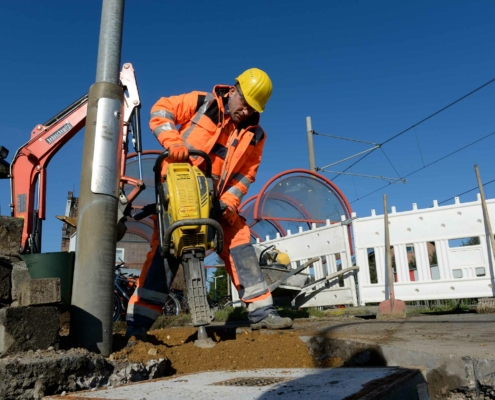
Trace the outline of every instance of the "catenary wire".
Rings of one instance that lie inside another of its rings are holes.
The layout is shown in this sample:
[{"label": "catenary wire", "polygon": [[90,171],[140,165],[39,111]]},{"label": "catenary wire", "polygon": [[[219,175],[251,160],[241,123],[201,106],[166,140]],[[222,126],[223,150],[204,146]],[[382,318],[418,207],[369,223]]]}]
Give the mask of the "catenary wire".
[{"label": "catenary wire", "polygon": [[419,141],[418,135],[417,134],[416,129],[414,129],[414,134],[415,132],[416,139],[418,146],[418,147],[422,161],[424,167],[425,164],[421,148]]},{"label": "catenary wire", "polygon": [[384,151],[383,148],[380,147],[380,149],[383,153],[386,158],[389,162],[390,164],[397,174],[400,179],[401,177],[401,176],[390,159]]},{"label": "catenary wire", "polygon": [[[457,195],[438,203],[438,204],[442,204],[449,201],[453,199],[455,199],[455,197],[459,197],[463,195],[478,189],[479,191],[479,187],[477,186],[473,188]],[[491,183],[495,182],[495,179],[492,180],[487,182],[482,185],[483,186],[485,186]]]},{"label": "catenary wire", "polygon": [[[480,90],[492,83],[495,82],[495,77],[482,85],[454,101],[430,115],[421,120],[402,131],[391,137],[379,145],[380,147],[402,135],[412,129],[427,121],[437,115],[470,96]],[[376,150],[375,148],[360,158],[345,169],[341,172],[345,172],[368,156]],[[334,180],[342,174],[339,173],[329,180]]]},{"label": "catenary wire", "polygon": [[[408,177],[424,169],[429,167],[434,164],[447,158],[473,145],[495,134],[495,131],[462,147],[436,160],[405,175],[402,178]],[[379,191],[399,181],[399,179],[391,182],[366,194],[363,196],[354,200],[351,203],[361,200],[366,197]]]}]

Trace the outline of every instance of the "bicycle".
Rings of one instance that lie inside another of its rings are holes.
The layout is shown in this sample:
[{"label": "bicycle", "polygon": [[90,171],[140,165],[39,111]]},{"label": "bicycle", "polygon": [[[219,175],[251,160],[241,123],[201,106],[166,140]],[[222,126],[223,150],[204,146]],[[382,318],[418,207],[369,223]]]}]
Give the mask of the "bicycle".
[{"label": "bicycle", "polygon": [[179,301],[176,297],[171,291],[168,296],[162,311],[162,315],[166,316],[170,316],[177,315],[181,314],[181,305]]},{"label": "bicycle", "polygon": [[[137,286],[137,280],[138,276],[132,274],[128,275],[120,270],[125,264],[123,261],[115,266],[114,290],[113,301],[113,321],[125,320],[125,316],[130,298],[133,294]],[[162,314],[167,316],[174,315],[179,315],[181,312],[181,305],[178,299],[171,293],[170,293],[163,308]]]},{"label": "bicycle", "polygon": [[137,277],[131,274],[132,275],[127,276],[127,274],[120,271],[125,264],[123,261],[115,266],[114,290],[113,299],[113,321],[115,322],[120,320],[125,319],[125,315],[127,308],[128,303],[137,285]]},{"label": "bicycle", "polygon": [[209,303],[210,307],[214,310],[220,310],[229,307],[233,305],[232,298],[230,295],[226,295],[228,296],[223,296],[216,301],[214,300],[210,300]]},{"label": "bicycle", "polygon": [[179,303],[180,307],[180,312],[181,314],[185,314],[189,313],[189,309],[188,305],[187,300],[182,291],[172,290],[171,293],[176,299]]}]

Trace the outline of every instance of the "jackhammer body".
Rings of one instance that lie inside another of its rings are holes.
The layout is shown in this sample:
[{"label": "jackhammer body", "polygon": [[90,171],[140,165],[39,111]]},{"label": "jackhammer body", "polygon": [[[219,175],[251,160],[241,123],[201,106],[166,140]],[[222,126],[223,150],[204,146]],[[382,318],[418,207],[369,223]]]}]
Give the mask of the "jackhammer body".
[{"label": "jackhammer body", "polygon": [[169,163],[165,176],[161,177],[161,164],[168,156],[168,151],[163,152],[157,159],[155,163],[156,210],[158,217],[158,221],[160,245],[160,255],[164,258],[171,256],[176,257],[183,266],[186,283],[187,298],[193,324],[198,327],[198,340],[194,343],[200,347],[212,347],[215,343],[207,337],[205,326],[210,324],[213,318],[207,299],[206,281],[204,264],[204,260],[209,250],[215,250],[219,255],[223,250],[223,231],[221,225],[215,220],[210,217],[213,205],[216,203],[215,190],[211,176],[211,161],[208,155],[201,151],[191,150],[189,155],[202,157],[205,161],[206,169],[204,173],[199,168],[188,163]]}]

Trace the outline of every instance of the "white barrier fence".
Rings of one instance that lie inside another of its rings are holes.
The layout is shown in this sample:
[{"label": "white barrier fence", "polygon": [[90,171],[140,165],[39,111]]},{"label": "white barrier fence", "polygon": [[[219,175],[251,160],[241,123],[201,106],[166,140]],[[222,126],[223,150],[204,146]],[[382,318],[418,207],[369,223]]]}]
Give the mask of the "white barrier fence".
[{"label": "white barrier fence", "polygon": [[[492,297],[494,293],[494,261],[485,224],[481,203],[478,194],[478,201],[462,203],[456,197],[455,204],[440,207],[435,200],[432,208],[418,209],[414,203],[411,211],[397,212],[393,206],[389,216],[390,237],[394,256],[396,276],[395,290],[397,298],[405,301],[462,298]],[[353,220],[354,245],[357,265],[360,266],[359,277],[360,304],[383,301],[388,290],[385,278],[385,253],[384,222],[383,215],[377,216],[372,210],[372,216]],[[495,198],[487,202],[491,220],[495,222]],[[372,276],[376,267],[376,279]]]},{"label": "white barrier fence", "polygon": [[[481,203],[478,195],[478,201],[462,203],[456,197],[454,205],[440,206],[434,200],[432,208],[420,209],[414,203],[411,211],[397,212],[393,206],[389,216],[390,238],[393,249],[393,265],[395,269],[395,290],[397,298],[406,301],[491,297],[495,295],[494,261],[485,224]],[[345,273],[342,280],[334,279],[325,284],[319,284],[309,292],[302,292],[295,298],[295,304],[301,307],[341,305],[361,305],[380,302],[389,297],[385,276],[385,243],[383,215],[376,215],[372,209],[372,216],[358,219],[353,213],[352,225],[355,259],[355,264],[359,266],[357,290],[353,272]],[[257,246],[265,247],[273,245],[290,255],[292,268],[296,268],[310,258],[319,257],[323,260],[302,272],[316,280],[353,265],[347,222],[332,225],[328,220],[326,226],[292,234],[288,232],[286,237],[268,238]],[[491,219],[495,222],[495,199],[486,201]],[[238,292],[233,289],[234,301]],[[285,288],[296,290],[295,286]]]}]

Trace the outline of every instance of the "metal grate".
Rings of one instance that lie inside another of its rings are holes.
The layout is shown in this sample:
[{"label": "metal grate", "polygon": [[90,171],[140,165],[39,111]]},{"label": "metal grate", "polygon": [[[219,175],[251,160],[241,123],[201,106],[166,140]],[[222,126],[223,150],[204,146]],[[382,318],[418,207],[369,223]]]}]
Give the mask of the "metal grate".
[{"label": "metal grate", "polygon": [[212,385],[225,386],[251,386],[258,387],[272,385],[277,383],[284,382],[288,380],[287,378],[279,378],[273,377],[275,378],[236,378],[220,382],[215,383]]},{"label": "metal grate", "polygon": [[186,246],[198,246],[204,243],[205,239],[205,235],[203,234],[189,234],[183,236],[184,244]]}]

